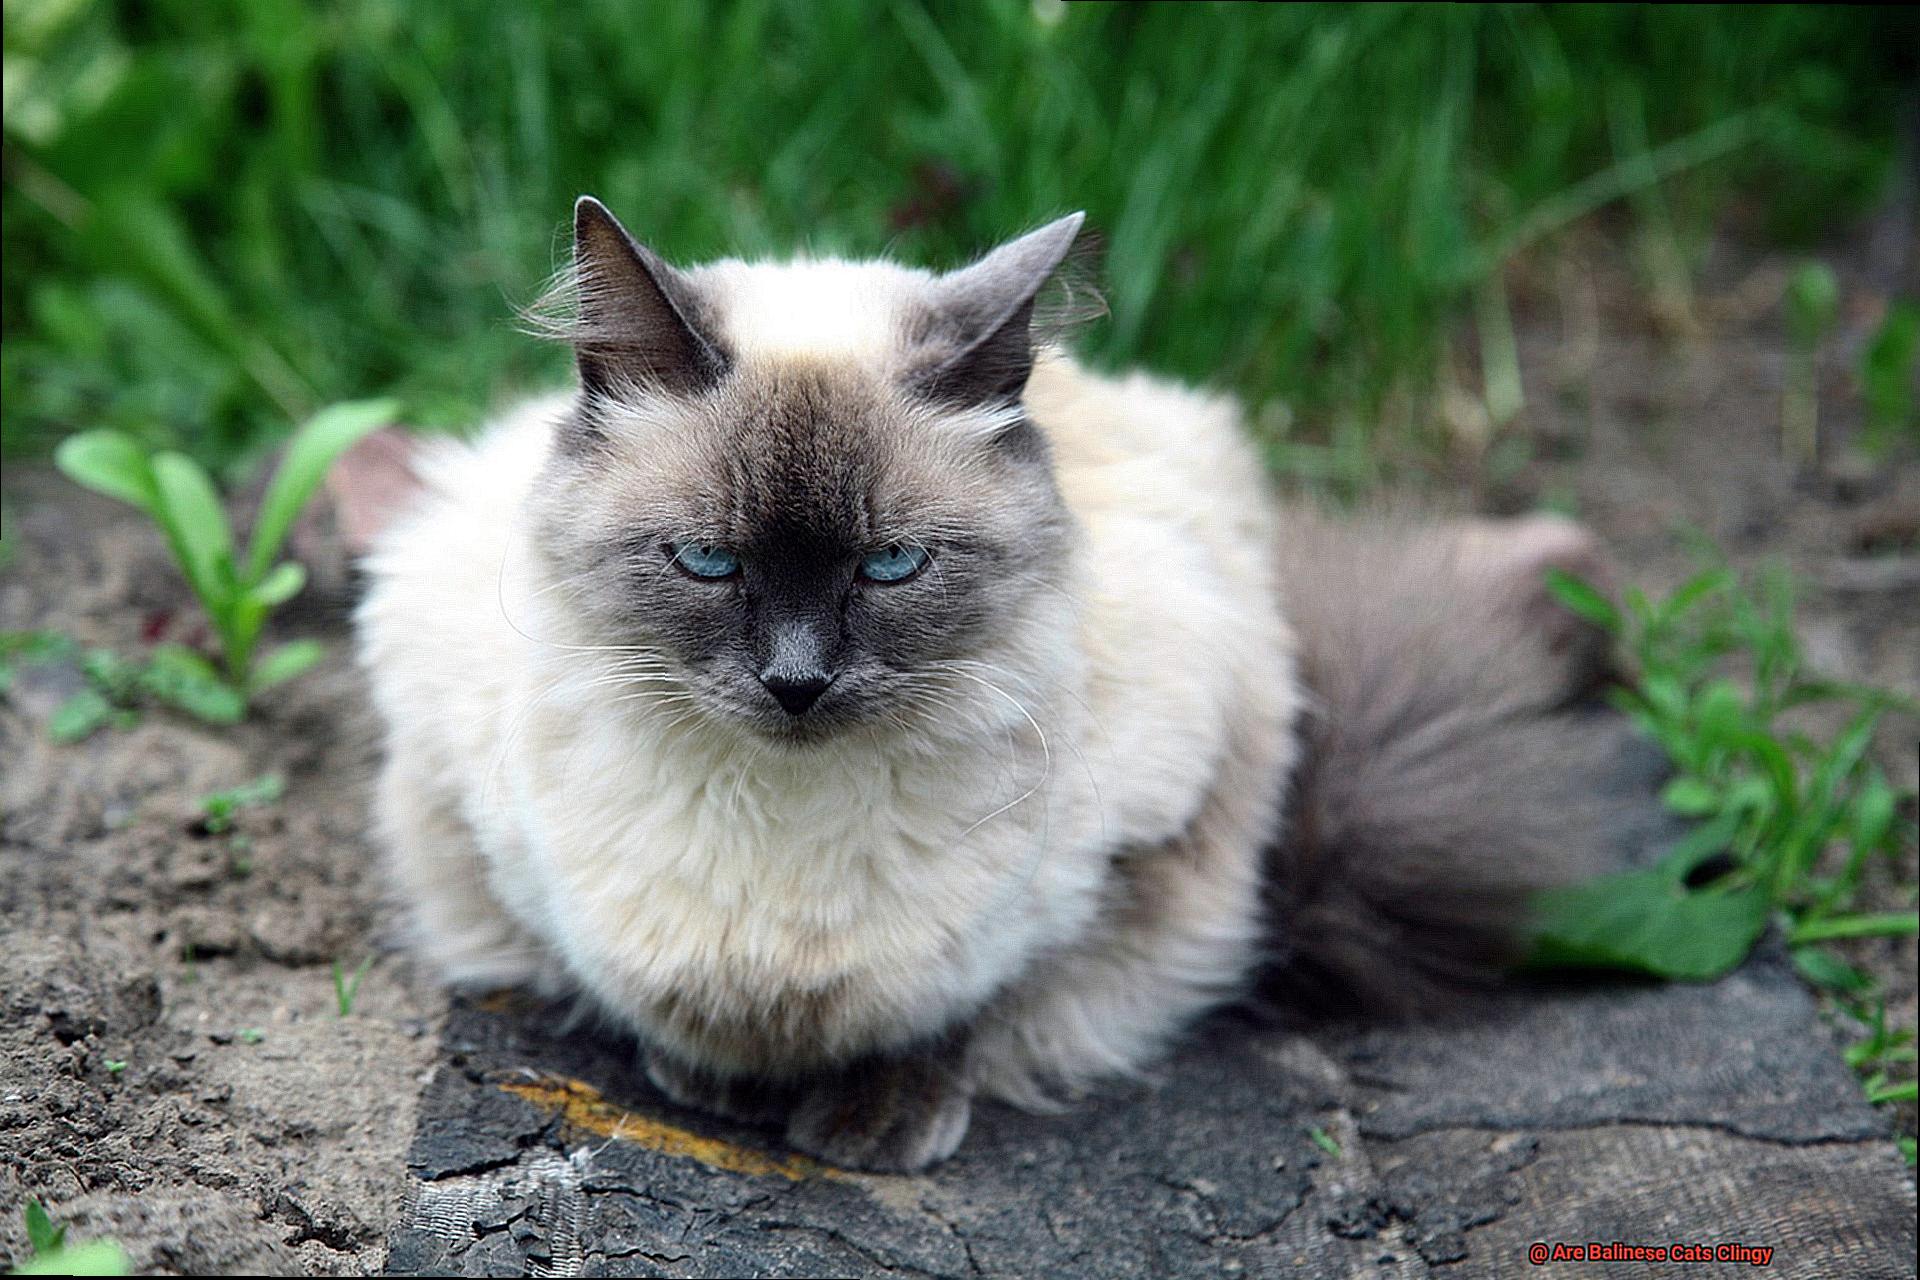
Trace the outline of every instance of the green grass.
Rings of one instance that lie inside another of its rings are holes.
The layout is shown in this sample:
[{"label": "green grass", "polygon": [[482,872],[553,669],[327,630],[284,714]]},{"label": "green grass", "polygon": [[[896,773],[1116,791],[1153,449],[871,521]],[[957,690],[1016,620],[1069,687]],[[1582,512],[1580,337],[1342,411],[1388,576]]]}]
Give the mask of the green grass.
[{"label": "green grass", "polygon": [[241,809],[268,805],[278,801],[285,793],[285,779],[280,773],[267,773],[249,782],[203,796],[198,803],[202,813],[201,825],[209,835],[218,835],[230,831]]},{"label": "green grass", "polygon": [[374,962],[374,957],[369,955],[349,974],[337,959],[332,966],[332,975],[338,1017],[345,1018],[350,1016],[362,982]]},{"label": "green grass", "polygon": [[[1630,588],[1619,606],[1563,573],[1551,576],[1550,587],[1564,604],[1613,633],[1635,676],[1615,693],[1615,703],[1666,753],[1674,770],[1661,795],[1666,807],[1695,825],[1655,868],[1613,875],[1542,896],[1536,920],[1536,964],[1630,969],[1670,978],[1711,979],[1743,961],[1771,920],[1777,925],[1802,976],[1825,990],[1860,1029],[1848,1054],[1875,1104],[1913,1100],[1913,1080],[1890,1081],[1889,1072],[1913,1061],[1912,1030],[1889,1030],[1878,984],[1831,948],[1838,941],[1920,934],[1920,910],[1862,911],[1860,904],[1875,863],[1899,864],[1914,850],[1916,827],[1901,814],[1901,797],[1868,752],[1877,724],[1890,711],[1920,712],[1911,701],[1885,691],[1823,680],[1808,670],[1794,630],[1791,581],[1781,569],[1742,579],[1717,560],[1662,600]],[[1800,708],[1818,704],[1838,709],[1839,732],[1816,737],[1796,727]]]},{"label": "green grass", "polygon": [[1290,410],[1265,417],[1277,459],[1305,472],[1358,475],[1422,441],[1421,395],[1442,368],[1444,326],[1461,319],[1480,329],[1491,415],[1510,413],[1515,385],[1501,374],[1502,262],[1590,211],[1624,200],[1666,276],[1685,271],[1732,192],[1758,192],[1773,232],[1806,240],[1872,197],[1890,168],[1901,49],[1920,31],[1901,13],[1808,8],[1073,5],[994,0],[978,5],[750,0],[726,6],[352,0],[330,5],[159,0],[141,6],[8,0],[0,436],[7,450],[42,448],[75,429],[112,426],[230,472],[321,405],[343,397],[395,393],[428,425],[464,426],[501,395],[563,375],[564,357],[517,334],[511,317],[557,263],[570,199],[592,190],[670,258],[831,250],[944,264],[1052,215],[1084,207],[1103,234],[1110,319],[1086,334],[1090,355],[1220,383]]},{"label": "green grass", "polygon": [[[1630,588],[1619,607],[1585,584],[1556,572],[1549,584],[1562,603],[1614,633],[1635,675],[1613,700],[1666,753],[1675,771],[1661,794],[1665,806],[1695,825],[1657,869],[1628,873],[1548,896],[1542,932],[1550,961],[1636,968],[1667,977],[1710,978],[1740,962],[1771,916],[1779,918],[1788,943],[1799,951],[1838,939],[1920,933],[1920,911],[1861,913],[1856,906],[1872,862],[1896,859],[1914,843],[1914,825],[1900,815],[1900,795],[1868,753],[1875,728],[1890,709],[1920,710],[1890,692],[1822,680],[1807,669],[1794,631],[1791,580],[1778,569],[1746,581],[1716,562],[1660,601]],[[1795,709],[1822,702],[1844,709],[1844,728],[1824,741],[1794,727]],[[1801,970],[1826,985],[1844,986],[1831,959],[1805,959]]]}]

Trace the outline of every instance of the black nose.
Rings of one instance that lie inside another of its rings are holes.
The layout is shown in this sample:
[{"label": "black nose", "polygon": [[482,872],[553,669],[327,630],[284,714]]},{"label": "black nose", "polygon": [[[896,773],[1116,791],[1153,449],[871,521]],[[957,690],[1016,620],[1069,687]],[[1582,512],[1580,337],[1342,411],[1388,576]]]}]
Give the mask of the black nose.
[{"label": "black nose", "polygon": [[762,683],[788,714],[798,716],[809,709],[831,682],[831,677],[818,674],[796,676],[770,674],[762,677]]}]

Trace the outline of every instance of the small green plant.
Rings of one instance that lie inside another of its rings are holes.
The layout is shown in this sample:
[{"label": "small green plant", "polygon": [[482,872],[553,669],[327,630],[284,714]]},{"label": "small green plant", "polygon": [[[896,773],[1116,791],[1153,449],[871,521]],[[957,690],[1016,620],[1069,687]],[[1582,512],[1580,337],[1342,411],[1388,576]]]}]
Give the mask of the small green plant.
[{"label": "small green plant", "polygon": [[39,1257],[56,1252],[64,1246],[66,1228],[54,1224],[43,1205],[38,1200],[28,1200],[25,1209],[25,1224],[31,1249],[34,1256]]},{"label": "small green plant", "polygon": [[[1913,1032],[1888,1030],[1884,999],[1872,994],[1874,982],[1824,945],[1838,940],[1920,933],[1920,912],[1861,913],[1853,905],[1870,859],[1896,855],[1914,839],[1914,827],[1899,816],[1899,795],[1866,754],[1875,725],[1887,709],[1912,706],[1888,692],[1820,680],[1806,673],[1792,624],[1791,582],[1778,571],[1750,586],[1716,563],[1659,602],[1630,589],[1621,609],[1583,581],[1550,574],[1549,587],[1563,604],[1613,633],[1639,672],[1635,686],[1616,690],[1615,703],[1664,749],[1676,771],[1661,795],[1667,808],[1698,823],[1657,865],[1542,894],[1535,902],[1534,965],[1627,969],[1675,979],[1711,979],[1742,962],[1770,920],[1778,922],[1800,974],[1826,991],[1865,1031],[1846,1053],[1874,1104],[1914,1100],[1914,1082],[1889,1080],[1889,1069],[1913,1061]],[[1853,715],[1834,740],[1822,744],[1785,727],[1780,718],[1794,707],[1821,700],[1849,705]],[[1745,688],[1724,673],[1730,662],[1745,664]],[[1911,1165],[1911,1139],[1901,1147]]]},{"label": "small green plant", "polygon": [[350,975],[344,971],[340,962],[336,960],[332,967],[332,973],[338,1016],[344,1018],[350,1015],[362,981],[372,964],[374,957],[368,955]]},{"label": "small green plant", "polygon": [[1816,261],[1803,264],[1790,279],[1783,299],[1789,342],[1786,379],[1782,410],[1782,443],[1787,458],[1802,467],[1815,463],[1818,451],[1817,357],[1822,342],[1837,317],[1840,292],[1837,278],[1829,266]]},{"label": "small green plant", "polygon": [[56,1226],[42,1204],[30,1199],[26,1204],[24,1215],[31,1260],[9,1273],[15,1275],[123,1276],[130,1273],[130,1263],[120,1245],[104,1240],[67,1245],[65,1225]]},{"label": "small green plant", "polygon": [[1883,453],[1902,436],[1912,441],[1920,438],[1920,406],[1916,405],[1915,387],[1920,384],[1920,303],[1895,301],[1862,352],[1858,372],[1866,413],[1866,446],[1871,453]]},{"label": "small green plant", "polygon": [[210,723],[229,724],[239,721],[245,708],[237,693],[194,652],[178,644],[159,644],[143,658],[129,658],[105,648],[82,649],[70,638],[52,631],[0,632],[0,695],[7,693],[18,669],[38,664],[69,663],[77,667],[85,685],[60,705],[50,717],[46,730],[53,740],[64,743],[78,742],[104,726],[130,728],[149,705],[165,705]]},{"label": "small green plant", "polygon": [[263,1032],[259,1028],[243,1028],[236,1032],[236,1038],[245,1044],[252,1045],[261,1043],[265,1037]]},{"label": "small green plant", "polygon": [[1314,1126],[1307,1129],[1307,1136],[1313,1143],[1328,1155],[1337,1159],[1343,1154],[1343,1150],[1339,1142],[1330,1135],[1321,1127]]},{"label": "small green plant", "polygon": [[208,834],[217,835],[229,832],[240,809],[272,804],[281,798],[285,790],[285,778],[277,773],[269,773],[235,787],[211,793],[201,798],[199,802],[202,813],[201,825]]},{"label": "small green plant", "polygon": [[103,1060],[103,1067],[112,1075],[118,1076],[123,1073],[129,1064],[127,1060],[107,1058]]},{"label": "small green plant", "polygon": [[19,668],[71,658],[75,647],[71,639],[59,632],[47,630],[0,631],[0,697],[8,693]]},{"label": "small green plant", "polygon": [[57,465],[75,482],[135,506],[155,520],[219,639],[224,670],[221,674],[195,652],[179,648],[173,664],[192,667],[196,680],[223,679],[240,702],[309,668],[322,653],[317,642],[296,640],[256,660],[256,644],[269,613],[303,588],[306,573],[297,562],[277,560],[296,519],[323,480],[334,459],[361,438],[395,418],[396,404],[383,400],[337,404],[317,414],[296,433],[270,483],[244,555],[239,552],[225,510],[204,468],[181,452],[166,451],[150,456],[128,434],[106,429],[84,432],[65,439],[54,454]]},{"label": "small green plant", "polygon": [[[1555,572],[1548,586],[1564,605],[1615,634],[1639,674],[1634,686],[1615,690],[1614,701],[1671,759],[1676,773],[1661,794],[1667,808],[1697,824],[1654,868],[1621,873],[1541,895],[1535,906],[1534,964],[1621,968],[1677,979],[1711,980],[1743,960],[1771,918],[1778,918],[1802,968],[1844,984],[1843,965],[1825,952],[1800,957],[1815,944],[1837,938],[1920,933],[1920,915],[1912,911],[1860,914],[1852,906],[1869,858],[1895,855],[1914,834],[1898,813],[1898,794],[1867,753],[1875,726],[1888,709],[1906,704],[1890,693],[1822,680],[1806,672],[1794,632],[1791,586],[1784,573],[1772,572],[1751,587],[1716,563],[1658,602],[1630,589],[1620,609],[1585,582]],[[1854,714],[1834,741],[1820,744],[1781,723],[1794,707],[1821,700],[1849,705]],[[1724,672],[1731,661],[1746,664],[1747,689]]]}]

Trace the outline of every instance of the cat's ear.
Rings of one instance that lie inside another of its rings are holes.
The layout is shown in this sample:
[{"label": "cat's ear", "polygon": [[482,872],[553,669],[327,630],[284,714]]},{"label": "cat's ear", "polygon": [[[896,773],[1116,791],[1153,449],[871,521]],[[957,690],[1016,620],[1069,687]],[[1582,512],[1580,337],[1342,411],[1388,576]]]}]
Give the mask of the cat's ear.
[{"label": "cat's ear", "polygon": [[1085,217],[1078,211],[997,248],[972,265],[940,277],[935,285],[933,330],[944,344],[955,343],[959,347],[915,379],[917,389],[931,398],[969,406],[1013,401],[1021,395],[1033,366],[1032,325],[1035,298],[1071,250]]},{"label": "cat's ear", "polygon": [[632,237],[607,208],[591,196],[581,196],[575,206],[573,256],[577,311],[571,334],[582,384],[589,395],[606,395],[623,385],[653,386],[680,393],[698,392],[715,385],[727,370],[727,361],[716,344],[698,327],[699,299],[685,277]]}]

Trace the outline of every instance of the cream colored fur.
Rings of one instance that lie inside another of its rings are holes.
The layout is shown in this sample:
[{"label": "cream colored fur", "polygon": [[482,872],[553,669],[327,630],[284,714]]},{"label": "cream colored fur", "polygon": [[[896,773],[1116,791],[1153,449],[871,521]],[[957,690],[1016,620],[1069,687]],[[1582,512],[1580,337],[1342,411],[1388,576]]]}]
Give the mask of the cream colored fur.
[{"label": "cream colored fur", "polygon": [[[1143,376],[1110,380],[1056,353],[1038,361],[1024,399],[1049,443],[1079,537],[1070,583],[953,677],[949,702],[922,722],[789,748],[702,715],[684,699],[622,696],[568,618],[568,582],[547,581],[529,541],[528,496],[567,400],[533,400],[467,444],[444,444],[419,464],[427,492],[368,558],[372,587],[360,613],[360,655],[390,734],[377,818],[418,949],[456,983],[578,989],[675,1055],[721,1073],[794,1074],[905,1046],[972,1019],[967,1083],[1019,1102],[1145,1064],[1195,1013],[1240,989],[1257,952],[1260,848],[1276,827],[1299,697],[1273,575],[1274,507],[1232,404]],[[890,333],[883,271],[730,266],[728,333],[745,361],[861,361]],[[825,297],[844,306],[808,327],[790,321]]]}]

